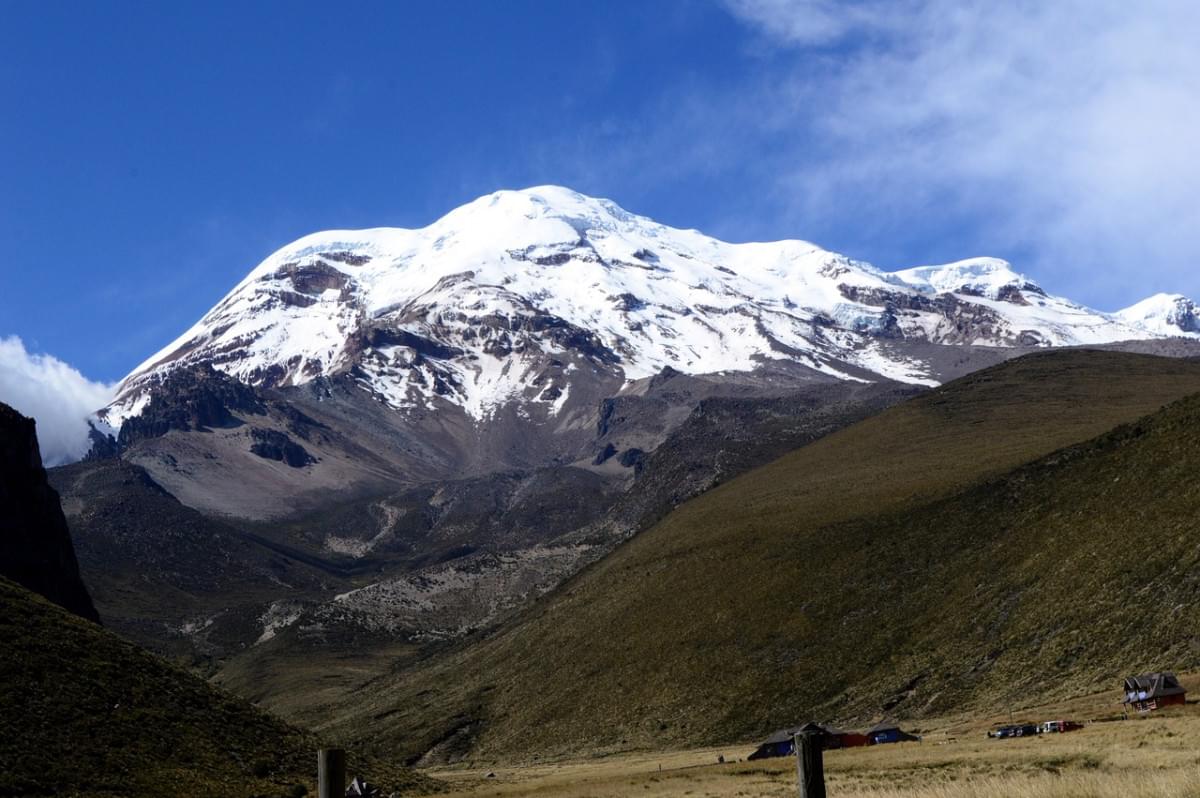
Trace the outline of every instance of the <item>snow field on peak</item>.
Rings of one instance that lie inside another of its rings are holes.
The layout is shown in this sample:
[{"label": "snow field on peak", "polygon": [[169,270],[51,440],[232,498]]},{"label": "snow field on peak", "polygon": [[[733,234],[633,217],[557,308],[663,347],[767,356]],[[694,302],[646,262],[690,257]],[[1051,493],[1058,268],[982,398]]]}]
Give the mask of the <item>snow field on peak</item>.
[{"label": "snow field on peak", "polygon": [[1001,288],[1014,285],[1021,286],[1032,281],[1013,271],[1009,262],[994,258],[974,258],[948,264],[916,267],[891,273],[893,277],[918,290],[930,293],[958,293],[964,290],[978,292],[990,298],[996,298]]},{"label": "snow field on peak", "polygon": [[1195,334],[1200,330],[1200,314],[1195,303],[1191,299],[1179,294],[1159,293],[1118,312],[1113,315],[1128,324],[1167,335],[1178,335],[1188,332]]},{"label": "snow field on peak", "polygon": [[[1104,314],[1046,293],[1000,259],[978,258],[887,273],[800,240],[733,244],[661,224],[565,188],[544,186],[489,194],[457,208],[425,228],[321,232],[304,237],[266,258],[196,325],[125,378],[108,419],[114,424],[134,413],[148,380],[182,363],[204,360],[244,381],[296,384],[358,365],[369,387],[393,407],[435,406],[440,395],[480,421],[499,404],[529,396],[534,372],[527,352],[512,351],[499,358],[484,350],[472,332],[482,319],[548,314],[595,336],[618,356],[626,380],[652,376],[668,366],[687,373],[747,371],[768,359],[790,359],[840,378],[849,378],[838,362],[905,382],[934,382],[921,363],[885,352],[873,338],[893,325],[905,336],[927,341],[1007,346],[1028,338],[1044,345],[1074,345],[1183,334],[1174,324],[1179,304],[1155,297],[1116,314]],[[396,346],[359,351],[352,342],[367,326],[390,326],[433,340],[461,354],[439,361],[439,368],[455,377],[452,391],[434,391],[433,370]],[[990,321],[974,333],[931,304],[941,296],[984,313]],[[561,354],[548,339],[539,341],[541,352]],[[893,299],[906,309],[897,314],[889,309]]]}]

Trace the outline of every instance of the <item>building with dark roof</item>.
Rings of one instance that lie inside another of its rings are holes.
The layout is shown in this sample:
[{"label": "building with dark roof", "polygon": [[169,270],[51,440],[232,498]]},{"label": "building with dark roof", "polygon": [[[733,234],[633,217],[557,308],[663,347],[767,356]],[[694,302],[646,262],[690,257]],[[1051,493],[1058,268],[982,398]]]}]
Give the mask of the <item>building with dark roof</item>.
[{"label": "building with dark roof", "polygon": [[801,726],[777,731],[761,743],[757,749],[747,758],[751,760],[792,755],[794,751],[794,735],[802,733],[811,733],[819,735],[824,750],[862,746],[870,743],[867,734],[842,730],[808,721]]},{"label": "building with dark roof", "polygon": [[1186,700],[1186,690],[1179,682],[1175,674],[1170,672],[1156,672],[1127,677],[1124,681],[1124,691],[1125,697],[1123,703],[1139,712],[1146,712],[1172,705],[1183,705]]},{"label": "building with dark roof", "polygon": [[870,744],[877,744],[894,743],[906,741],[919,741],[919,737],[903,731],[894,723],[885,721],[877,724],[869,729],[866,734]]},{"label": "building with dark roof", "polygon": [[777,757],[788,756],[794,752],[794,744],[793,740],[794,734],[799,733],[799,727],[778,730],[761,743],[756,750],[749,755],[748,760],[753,760]]}]

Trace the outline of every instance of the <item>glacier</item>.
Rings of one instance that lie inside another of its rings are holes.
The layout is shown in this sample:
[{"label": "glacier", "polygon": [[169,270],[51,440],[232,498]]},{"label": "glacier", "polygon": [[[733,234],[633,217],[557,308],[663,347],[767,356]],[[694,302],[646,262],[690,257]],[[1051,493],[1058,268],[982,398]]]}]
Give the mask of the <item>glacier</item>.
[{"label": "glacier", "polygon": [[1176,336],[1200,337],[1192,301],[1176,295],[1160,295],[1116,313],[1105,313],[1048,293],[1001,259],[980,258],[887,272],[802,240],[733,244],[630,213],[613,203],[553,185],[480,196],[421,229],[385,228],[316,232],[270,254],[193,326],[127,375],[100,419],[115,426],[141,411],[154,384],[174,369],[205,362],[253,386],[297,386],[321,377],[348,373],[383,402],[399,410],[433,410],[449,402],[480,422],[505,402],[540,402],[552,416],[569,395],[572,380],[588,369],[616,369],[625,381],[641,380],[669,368],[692,374],[750,371],[772,360],[788,360],[837,379],[889,379],[931,386],[939,381],[928,363],[896,350],[895,341],[994,347],[1084,345]]}]

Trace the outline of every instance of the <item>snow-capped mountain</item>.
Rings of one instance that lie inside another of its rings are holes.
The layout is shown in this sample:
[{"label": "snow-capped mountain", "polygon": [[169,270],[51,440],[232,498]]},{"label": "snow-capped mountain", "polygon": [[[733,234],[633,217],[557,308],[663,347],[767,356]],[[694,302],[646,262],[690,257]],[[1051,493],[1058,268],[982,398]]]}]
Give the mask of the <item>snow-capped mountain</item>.
[{"label": "snow-capped mountain", "polygon": [[[454,636],[491,624],[655,522],[679,503],[783,454],[919,395],[923,389],[1038,347],[1199,336],[1194,305],[1182,297],[1157,297],[1110,315],[1050,294],[1002,261],[986,258],[887,272],[803,241],[733,244],[663,225],[561,187],[543,187],[482,196],[424,228],[322,232],[300,239],[266,258],[196,324],[128,375],[97,426],[91,460],[63,477],[75,525],[111,537],[122,561],[94,547],[123,585],[131,572],[145,591],[174,590],[181,572],[200,585],[248,551],[253,590],[220,586],[182,617],[172,605],[153,609],[159,628],[179,629],[207,653],[212,638],[243,649],[288,627],[353,631],[330,639],[358,640],[360,634]],[[176,538],[161,536],[162,517],[177,518],[190,532],[216,524],[187,563],[177,559]],[[313,561],[322,596],[341,580],[336,600],[314,603],[295,594]],[[1132,348],[1145,350],[1200,348],[1200,342],[1161,341]],[[254,521],[245,540],[227,530]]]},{"label": "snow-capped mountain", "polygon": [[1157,294],[1118,312],[1114,316],[1131,326],[1169,336],[1200,333],[1200,310],[1192,300],[1179,294]]},{"label": "snow-capped mountain", "polygon": [[1200,337],[1195,306],[1183,297],[1159,296],[1110,315],[1050,294],[1000,260],[985,258],[888,273],[803,241],[734,244],[667,226],[565,188],[548,186],[489,194],[457,209],[425,228],[319,232],[301,239],[270,255],[192,328],[132,372],[103,416],[116,426],[145,407],[151,387],[174,369],[205,362],[253,386],[296,386],[320,377],[348,374],[385,404],[402,411],[426,411],[452,404],[479,422],[506,404],[519,403],[530,417],[554,418],[580,379],[631,381],[670,369],[691,374],[751,371],[769,361],[790,361],[835,378],[935,384],[940,376],[928,359],[904,348],[904,343],[1001,347],[1078,345],[1173,336]]}]

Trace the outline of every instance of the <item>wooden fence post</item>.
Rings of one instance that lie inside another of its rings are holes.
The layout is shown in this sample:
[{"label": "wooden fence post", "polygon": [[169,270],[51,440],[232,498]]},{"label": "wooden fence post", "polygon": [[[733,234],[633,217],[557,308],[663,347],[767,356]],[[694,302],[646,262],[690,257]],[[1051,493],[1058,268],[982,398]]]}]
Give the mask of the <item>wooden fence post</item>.
[{"label": "wooden fence post", "polygon": [[335,748],[331,749],[319,749],[318,754],[318,798],[344,798],[346,786],[346,759],[344,749]]},{"label": "wooden fence post", "polygon": [[826,791],[823,770],[822,738],[818,733],[807,732],[794,735],[793,740],[797,761],[799,792],[800,798],[826,798]]}]

